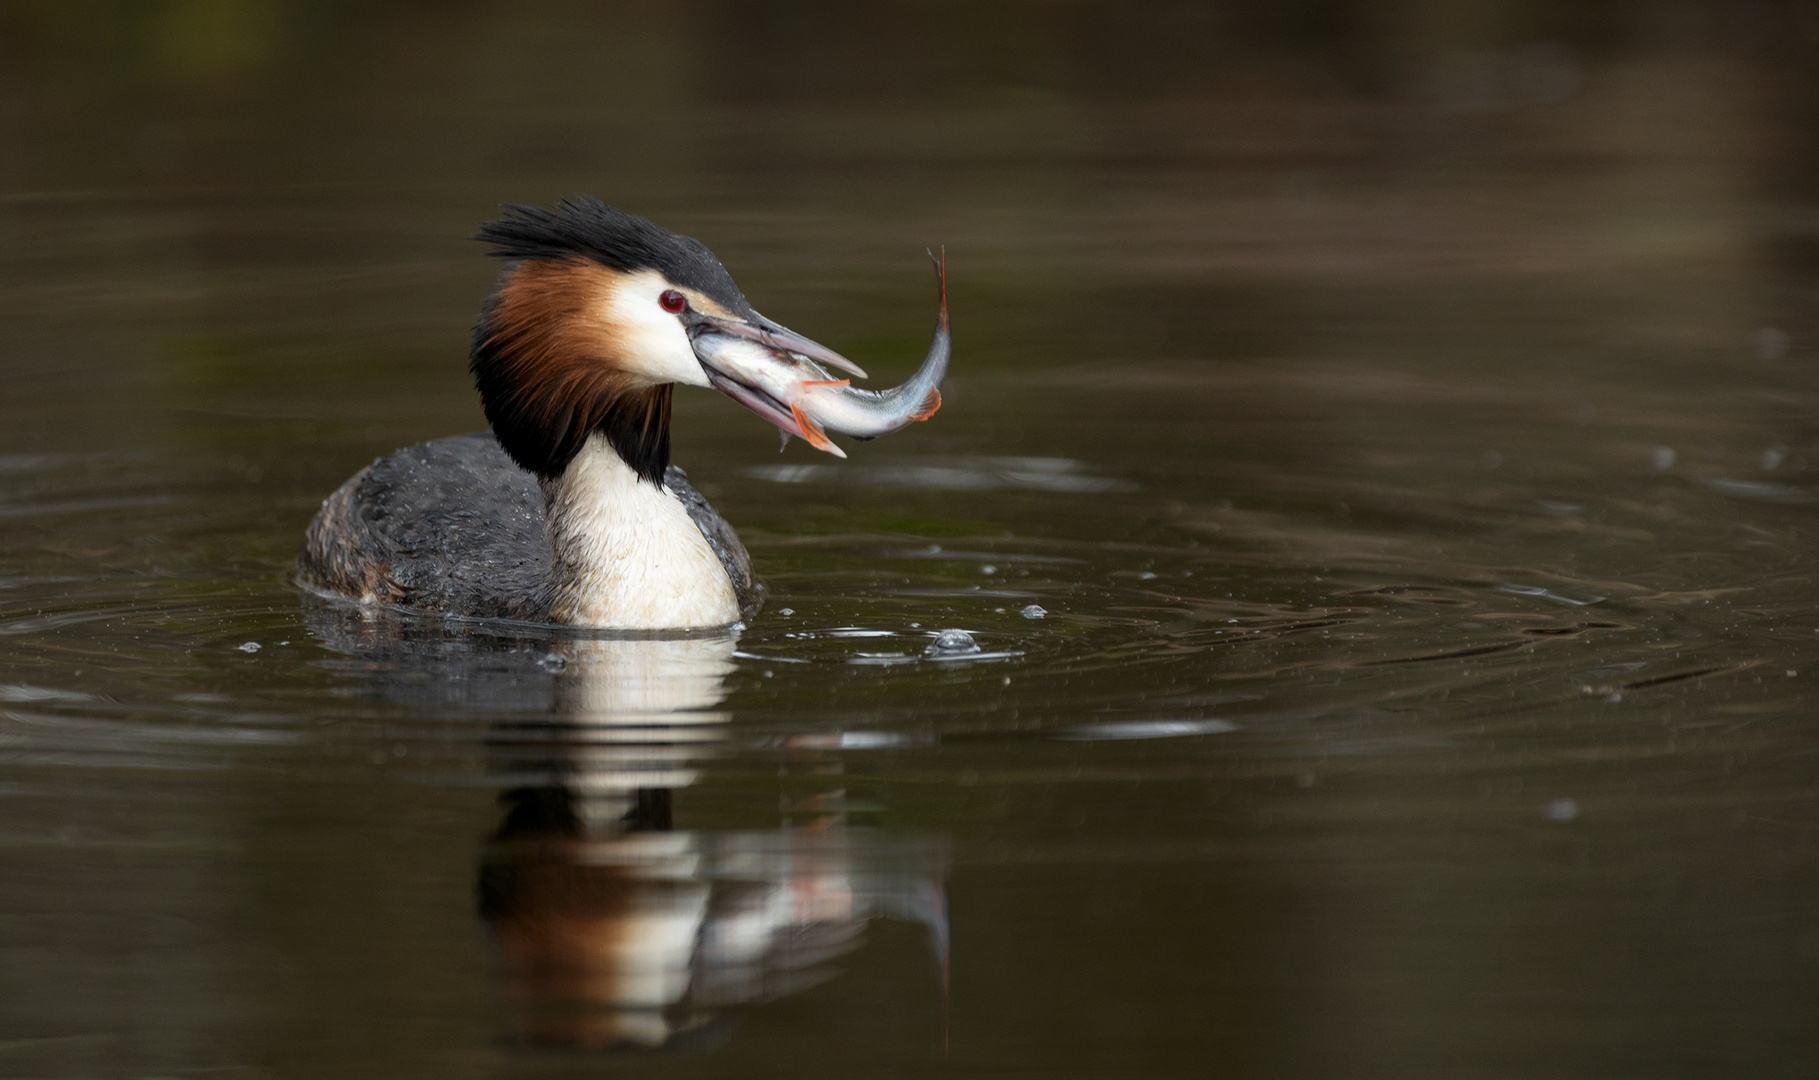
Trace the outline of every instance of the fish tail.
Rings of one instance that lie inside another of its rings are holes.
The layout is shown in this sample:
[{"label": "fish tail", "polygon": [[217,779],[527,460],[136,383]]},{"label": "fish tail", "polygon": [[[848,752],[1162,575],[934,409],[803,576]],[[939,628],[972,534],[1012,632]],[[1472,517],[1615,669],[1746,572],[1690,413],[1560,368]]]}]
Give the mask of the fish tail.
[{"label": "fish tail", "polygon": [[947,281],[946,283],[945,245],[941,245],[938,257],[933,251],[927,251],[936,268],[938,280],[939,318],[940,323],[944,328],[948,322],[946,295]]}]

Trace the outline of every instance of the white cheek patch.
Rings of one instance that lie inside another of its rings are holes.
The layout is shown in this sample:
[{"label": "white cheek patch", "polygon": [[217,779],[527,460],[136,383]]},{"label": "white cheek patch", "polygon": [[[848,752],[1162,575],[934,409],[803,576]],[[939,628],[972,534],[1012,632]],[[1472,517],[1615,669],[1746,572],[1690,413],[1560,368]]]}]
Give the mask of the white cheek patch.
[{"label": "white cheek patch", "polygon": [[646,379],[650,384],[675,383],[706,387],[709,383],[678,317],[662,309],[658,297],[673,286],[655,270],[643,270],[620,278],[605,300],[605,320],[614,328],[617,338],[616,349],[619,365],[628,372]]}]

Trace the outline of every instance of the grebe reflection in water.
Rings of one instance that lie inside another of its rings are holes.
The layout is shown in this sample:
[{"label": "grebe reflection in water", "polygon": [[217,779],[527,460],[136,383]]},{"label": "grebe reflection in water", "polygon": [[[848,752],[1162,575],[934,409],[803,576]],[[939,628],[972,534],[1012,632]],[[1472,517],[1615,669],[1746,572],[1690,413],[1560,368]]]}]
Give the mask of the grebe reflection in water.
[{"label": "grebe reflection in water", "polygon": [[478,904],[497,944],[503,981],[519,1034],[532,1043],[571,1046],[661,1046],[711,1035],[724,1009],[787,995],[833,976],[830,961],[858,946],[866,921],[892,915],[928,924],[943,952],[946,932],[940,844],[847,827],[840,791],[821,791],[805,800],[810,815],[792,828],[741,831],[692,831],[673,828],[674,795],[708,767],[725,733],[721,680],[732,668],[732,639],[574,641],[563,642],[551,722],[498,728],[491,742],[494,762],[519,782],[504,794],[507,812],[481,863]]},{"label": "grebe reflection in water", "polygon": [[[478,859],[477,908],[493,942],[494,965],[511,1031],[527,1045],[574,1048],[687,1048],[708,1045],[729,1031],[737,1008],[786,996],[835,976],[834,960],[861,945],[867,921],[882,916],[927,925],[940,972],[946,968],[945,847],[938,837],[905,835],[848,824],[836,738],[784,735],[738,751],[730,744],[724,680],[734,669],[735,638],[502,640],[455,632],[424,619],[415,628],[357,609],[321,604],[311,620],[319,638],[366,661],[358,674],[380,696],[442,709],[454,704],[510,716],[491,725],[485,747],[488,773],[502,789],[503,815]],[[715,762],[736,753],[761,753],[785,773],[785,827],[727,830],[676,829],[690,786],[711,779]]]}]

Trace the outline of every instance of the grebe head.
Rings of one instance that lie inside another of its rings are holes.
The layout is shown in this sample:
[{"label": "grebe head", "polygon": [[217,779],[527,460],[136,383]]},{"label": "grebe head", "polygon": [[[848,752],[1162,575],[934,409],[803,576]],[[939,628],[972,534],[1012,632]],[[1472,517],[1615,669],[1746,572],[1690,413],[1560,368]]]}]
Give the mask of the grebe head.
[{"label": "grebe head", "polygon": [[[504,450],[521,466],[549,479],[561,475],[592,433],[601,432],[641,478],[660,484],[668,464],[670,395],[672,384],[709,386],[709,375],[693,345],[690,330],[704,327],[761,341],[768,347],[818,359],[863,375],[849,360],[757,314],[712,252],[700,242],[584,195],[549,207],[507,206],[504,218],[484,225],[475,237],[493,246],[492,254],[510,260],[485,303],[474,333],[471,366],[486,414]],[[722,377],[714,384],[749,406]]]}]

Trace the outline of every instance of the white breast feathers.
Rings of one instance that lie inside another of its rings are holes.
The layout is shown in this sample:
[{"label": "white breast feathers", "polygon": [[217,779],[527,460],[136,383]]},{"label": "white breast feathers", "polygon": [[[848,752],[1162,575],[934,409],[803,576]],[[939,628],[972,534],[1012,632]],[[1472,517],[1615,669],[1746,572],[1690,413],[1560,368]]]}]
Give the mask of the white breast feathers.
[{"label": "white breast feathers", "polygon": [[603,436],[595,434],[559,479],[544,482],[548,535],[553,557],[554,592],[550,613],[552,620],[577,626],[645,630],[718,627],[738,621],[737,599],[723,566],[680,501],[668,490],[639,479]]}]

